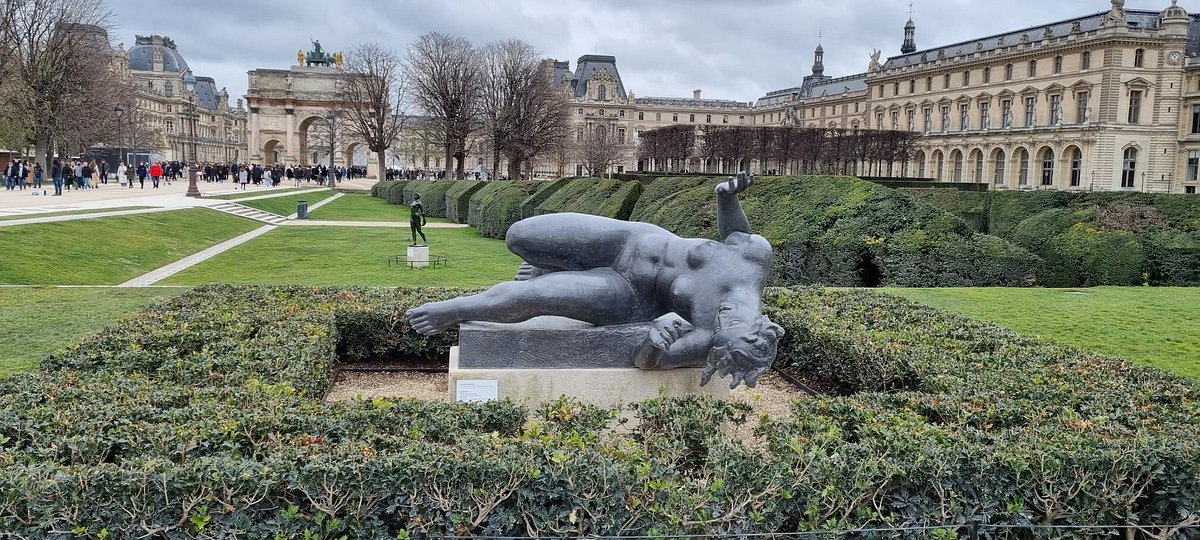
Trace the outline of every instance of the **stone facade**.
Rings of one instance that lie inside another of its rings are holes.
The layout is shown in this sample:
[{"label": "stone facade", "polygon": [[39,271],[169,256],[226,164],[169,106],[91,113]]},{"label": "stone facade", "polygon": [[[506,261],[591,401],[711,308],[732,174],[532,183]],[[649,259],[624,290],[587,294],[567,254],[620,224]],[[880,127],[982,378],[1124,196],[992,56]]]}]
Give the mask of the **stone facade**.
[{"label": "stone facade", "polygon": [[[213,162],[244,162],[246,158],[246,114],[239,99],[236,107],[229,106],[229,93],[223,88],[217,89],[216,82],[210,77],[195,77],[169,36],[136,36],[135,46],[126,51],[122,43],[117,52],[117,64],[126,68],[138,89],[138,113],[144,122],[160,135],[160,140],[153,144],[154,148],[140,148],[132,151],[150,151],[153,160]],[[189,92],[187,83],[194,80],[194,89]]]},{"label": "stone facade", "polygon": [[[875,54],[866,72],[837,78],[824,75],[823,48],[816,48],[813,73],[795,87],[773,91],[754,102],[702,99],[698,89],[691,98],[639,98],[626,91],[612,56],[584,55],[572,73],[567,62],[556,63],[559,83],[570,88],[577,137],[601,123],[625,136],[630,149],[618,171],[645,168],[632,151],[641,131],[676,124],[724,124],[820,126],[853,129],[898,129],[922,132],[914,160],[892,169],[891,175],[949,181],[990,183],[997,189],[1043,189],[1196,192],[1200,175],[1200,16],[1189,14],[1174,1],[1163,11],[1125,10],[1121,1],[1113,1],[1107,11],[960,43],[921,50],[915,44],[915,26],[910,19],[904,30],[902,53],[881,63]],[[692,170],[706,169],[697,162]]]}]

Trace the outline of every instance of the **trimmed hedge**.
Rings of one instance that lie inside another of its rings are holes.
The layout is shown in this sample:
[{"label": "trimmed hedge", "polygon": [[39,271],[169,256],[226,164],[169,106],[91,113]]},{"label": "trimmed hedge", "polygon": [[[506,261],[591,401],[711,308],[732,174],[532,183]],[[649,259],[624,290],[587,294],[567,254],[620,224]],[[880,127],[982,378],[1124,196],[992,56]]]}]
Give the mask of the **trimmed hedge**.
[{"label": "trimmed hedge", "polygon": [[446,193],[458,182],[454,181],[422,180],[414,180],[404,187],[404,196],[406,203],[411,204],[415,194],[419,193],[422,198],[422,202],[425,214],[432,217],[447,217]]},{"label": "trimmed hedge", "polygon": [[904,190],[907,194],[973,221],[983,211],[983,223],[974,227],[1000,236],[1040,256],[1044,262],[1039,271],[1039,284],[1054,287],[1145,284],[1156,285],[1200,285],[1200,274],[1194,263],[1200,260],[1200,199],[1196,196],[1113,192],[1089,193],[1049,191],[1013,191],[982,194],[950,194],[937,190]]},{"label": "trimmed hedge", "polygon": [[519,213],[521,219],[531,217],[537,214],[537,207],[561,189],[571,184],[576,179],[572,178],[566,178],[551,181],[541,189],[521,202]]},{"label": "trimmed hedge", "polygon": [[573,180],[537,206],[535,211],[537,215],[550,213],[571,212],[593,214],[623,220],[628,220],[644,189],[640,182],[586,178]]},{"label": "trimmed hedge", "polygon": [[[99,537],[390,538],[498,535],[550,537],[704,535],[725,536],[864,528],[936,527],[974,522],[985,526],[1187,524],[1200,500],[1200,386],[1194,381],[1027,337],[885,295],[858,290],[768,289],[763,309],[787,329],[777,362],[801,369],[847,395],[796,400],[791,414],[763,418],[753,438],[745,429],[748,408],[700,397],[649,400],[631,407],[635,428],[615,427],[617,412],[561,400],[532,411],[508,402],[468,405],[380,399],[324,404],[317,399],[337,357],[369,358],[381,351],[432,352],[446,344],[412,334],[402,316],[405,307],[467,291],[203,287],[142,312],[46,362],[41,371],[0,379],[0,535],[19,537],[95,536]],[[965,536],[966,529],[942,528],[920,533],[941,537]],[[1144,534],[1171,537],[1172,529],[1144,530]]]},{"label": "trimmed hedge", "polygon": [[471,198],[476,192],[484,187],[486,183],[481,181],[477,182],[469,181],[456,181],[452,187],[445,193],[446,207],[446,217],[457,223],[463,224],[467,223],[469,215],[469,202]]},{"label": "trimmed hedge", "polygon": [[[963,221],[943,211],[873,183],[846,177],[778,177],[762,179],[740,198],[754,231],[766,237],[776,249],[770,282],[775,285],[824,284],[841,286],[880,285],[915,286],[958,286],[1025,285],[1033,283],[1040,260],[1036,256],[1001,239],[974,233]],[[652,183],[633,212],[633,219],[654,222],[680,235],[713,238],[718,237],[714,185],[710,180],[663,178]]]},{"label": "trimmed hedge", "polygon": [[544,181],[491,181],[471,196],[467,223],[477,228],[479,234],[485,237],[503,239],[511,225],[521,219],[520,209],[523,201],[555,183]]}]

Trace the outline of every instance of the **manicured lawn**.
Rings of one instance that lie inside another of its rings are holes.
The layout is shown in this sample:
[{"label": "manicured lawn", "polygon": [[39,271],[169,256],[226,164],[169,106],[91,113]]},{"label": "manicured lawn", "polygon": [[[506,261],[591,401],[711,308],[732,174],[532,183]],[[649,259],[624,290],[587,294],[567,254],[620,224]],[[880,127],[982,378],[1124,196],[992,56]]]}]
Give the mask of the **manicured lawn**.
[{"label": "manicured lawn", "polygon": [[6,215],[0,216],[0,221],[9,221],[35,218],[100,213],[106,213],[131,210],[136,210],[154,208],[150,206],[130,206],[124,207],[67,211],[15,215]]},{"label": "manicured lawn", "polygon": [[1085,289],[966,288],[958,289],[886,289],[886,291],[942,309],[997,323],[1016,331],[1075,345],[1100,353],[1121,357],[1200,379],[1200,288],[1101,287]]},{"label": "manicured lawn", "polygon": [[251,201],[237,202],[239,204],[283,216],[287,216],[296,213],[298,200],[307,200],[310,207],[320,201],[336,195],[335,190],[325,190],[317,192],[313,192],[296,195],[286,193],[276,197]]},{"label": "manicured lawn", "polygon": [[[388,204],[384,199],[360,194],[348,194],[310,213],[310,218],[314,220],[333,221],[383,221],[408,222],[410,213],[407,206]],[[429,217],[426,220],[430,223],[450,223],[449,219]]]},{"label": "manicured lawn", "polygon": [[[205,199],[226,200],[235,200],[250,197],[265,195],[272,195],[276,194],[283,195],[292,192],[318,188],[318,186],[311,185],[308,187],[291,187],[283,189],[277,189],[269,191],[262,191],[253,187],[243,191],[223,195],[204,197]],[[223,187],[220,189],[234,189],[237,184],[230,184],[226,181],[227,188]],[[221,186],[221,184],[207,184],[207,186],[212,186],[216,185]]]},{"label": "manicured lawn", "polygon": [[0,335],[0,377],[20,371],[34,369],[45,356],[116,322],[118,318],[135,312],[154,301],[180,294],[187,289],[177,288],[0,288],[0,327],[5,329]]},{"label": "manicured lawn", "polygon": [[512,279],[521,260],[509,252],[502,241],[482,238],[471,228],[426,229],[432,254],[449,256],[448,267],[411,269],[406,266],[387,266],[387,255],[407,253],[408,228],[323,227],[282,227],[171,277],[161,284],[187,285],[211,283],[393,286],[485,286]]},{"label": "manicured lawn", "polygon": [[205,209],[187,209],[175,211],[6,227],[0,227],[0,284],[43,285],[111,285],[118,284],[261,226],[258,222]]}]

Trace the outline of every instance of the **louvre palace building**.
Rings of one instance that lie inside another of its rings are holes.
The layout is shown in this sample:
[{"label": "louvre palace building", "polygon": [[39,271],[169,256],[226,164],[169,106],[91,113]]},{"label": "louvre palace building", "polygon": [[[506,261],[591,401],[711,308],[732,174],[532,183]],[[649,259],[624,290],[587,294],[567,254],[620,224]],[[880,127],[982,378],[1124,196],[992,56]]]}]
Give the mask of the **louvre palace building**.
[{"label": "louvre palace building", "polygon": [[[636,97],[624,87],[613,56],[584,55],[572,73],[567,62],[556,62],[556,80],[570,91],[577,139],[590,126],[603,125],[632,146],[642,131],[675,124],[718,125],[800,126],[914,131],[920,134],[911,162],[892,165],[891,176],[990,184],[993,189],[1099,190],[1195,193],[1200,181],[1200,15],[1191,15],[1174,0],[1161,11],[1125,10],[1123,0],[1111,0],[1104,11],[959,43],[921,49],[916,46],[916,25],[909,19],[897,55],[881,60],[875,54],[866,72],[836,77],[824,74],[823,49],[817,46],[811,74],[794,87],[773,91],[753,102],[702,98],[699,89],[689,98]],[[647,168],[630,152],[620,170]]]}]

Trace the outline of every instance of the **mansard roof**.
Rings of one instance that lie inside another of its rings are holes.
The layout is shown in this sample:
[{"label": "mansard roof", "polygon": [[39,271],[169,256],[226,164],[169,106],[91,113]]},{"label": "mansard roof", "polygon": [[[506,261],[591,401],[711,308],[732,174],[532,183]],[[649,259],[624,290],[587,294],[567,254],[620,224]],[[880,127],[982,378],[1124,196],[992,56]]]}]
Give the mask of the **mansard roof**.
[{"label": "mansard roof", "polygon": [[616,66],[616,60],[614,56],[602,55],[584,55],[578,58],[576,69],[572,79],[572,87],[575,97],[579,98],[586,96],[587,81],[600,72],[605,71],[615,79],[617,84],[616,95],[620,98],[627,98],[626,91]]}]

